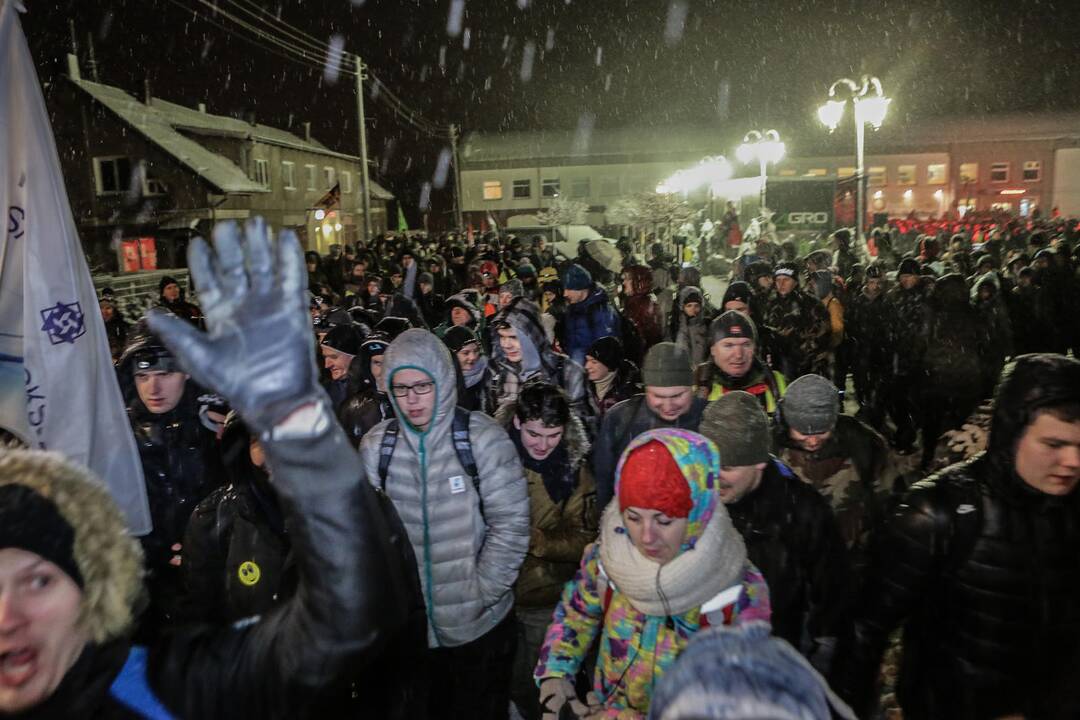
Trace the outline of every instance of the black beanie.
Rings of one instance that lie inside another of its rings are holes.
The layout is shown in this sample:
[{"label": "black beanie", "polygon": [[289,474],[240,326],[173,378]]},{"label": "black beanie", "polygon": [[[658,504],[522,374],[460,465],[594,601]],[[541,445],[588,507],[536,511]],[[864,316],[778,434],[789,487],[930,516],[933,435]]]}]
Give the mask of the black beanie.
[{"label": "black beanie", "polygon": [[84,588],[84,580],[74,555],[75,531],[53,502],[27,485],[13,484],[0,485],[0,549],[15,548],[31,552],[54,564],[66,573],[80,588]]},{"label": "black beanie", "polygon": [[586,355],[592,357],[599,362],[612,371],[616,371],[619,367],[624,357],[624,353],[621,341],[617,338],[612,336],[604,336],[595,341],[587,350]]},{"label": "black beanie", "polygon": [[174,277],[166,275],[161,278],[159,282],[159,294],[163,292],[166,287],[171,284],[176,284],[179,288],[179,283]]},{"label": "black beanie", "polygon": [[467,326],[452,326],[446,332],[443,337],[443,342],[451,351],[455,353],[459,351],[466,345],[474,342],[479,344],[479,340],[474,331]]},{"label": "black beanie", "polygon": [[710,325],[710,345],[727,338],[747,338],[753,341],[756,345],[758,341],[756,327],[751,319],[744,314],[734,310],[729,310],[718,316]]},{"label": "black beanie", "polygon": [[344,324],[333,327],[324,337],[320,345],[328,347],[339,352],[354,356],[359,354],[362,339],[358,331],[351,324]]},{"label": "black beanie", "polygon": [[900,262],[897,273],[898,276],[906,274],[919,275],[921,274],[921,269],[918,261],[912,258],[906,258]]},{"label": "black beanie", "polygon": [[754,292],[748,282],[742,281],[735,281],[730,284],[724,294],[721,304],[721,308],[725,307],[727,303],[733,300],[737,300],[749,305]]}]

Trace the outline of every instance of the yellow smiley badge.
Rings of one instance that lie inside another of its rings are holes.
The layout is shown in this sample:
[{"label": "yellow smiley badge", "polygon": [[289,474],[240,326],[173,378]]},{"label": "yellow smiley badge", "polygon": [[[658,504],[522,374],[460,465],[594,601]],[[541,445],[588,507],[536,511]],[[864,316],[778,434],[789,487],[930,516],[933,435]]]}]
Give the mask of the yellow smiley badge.
[{"label": "yellow smiley badge", "polygon": [[246,586],[252,586],[258,583],[260,579],[261,573],[259,566],[253,561],[246,561],[240,564],[237,574],[241,583]]}]

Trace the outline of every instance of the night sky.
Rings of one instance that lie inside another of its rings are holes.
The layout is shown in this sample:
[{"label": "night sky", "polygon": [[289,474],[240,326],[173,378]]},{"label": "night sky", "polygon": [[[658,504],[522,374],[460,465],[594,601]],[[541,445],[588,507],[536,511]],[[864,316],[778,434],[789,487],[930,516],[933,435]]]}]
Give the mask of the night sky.
[{"label": "night sky", "polygon": [[[216,5],[266,32],[279,34],[258,19],[260,9],[325,42],[342,42],[346,51],[359,52],[377,77],[432,124],[460,123],[464,132],[676,124],[805,129],[815,123],[814,112],[834,79],[866,73],[878,75],[894,102],[890,122],[947,115],[1080,107],[1079,4],[1072,0],[953,0],[793,2],[662,0],[217,0]],[[323,59],[313,67],[296,64],[244,39],[252,35],[197,0],[24,0],[30,11],[21,19],[44,82],[62,70],[71,45],[68,19],[74,19],[85,78],[91,34],[101,79],[140,97],[147,78],[155,95],[184,104],[207,103],[212,113],[254,112],[260,122],[299,130],[301,121],[311,120],[313,135],[334,149],[358,154],[353,78],[325,76]],[[413,225],[419,221],[420,184],[432,180],[444,142],[412,129],[396,116],[384,97],[368,97],[370,153],[380,161],[380,177],[402,200]],[[449,192],[433,191],[434,213],[449,208]]]}]

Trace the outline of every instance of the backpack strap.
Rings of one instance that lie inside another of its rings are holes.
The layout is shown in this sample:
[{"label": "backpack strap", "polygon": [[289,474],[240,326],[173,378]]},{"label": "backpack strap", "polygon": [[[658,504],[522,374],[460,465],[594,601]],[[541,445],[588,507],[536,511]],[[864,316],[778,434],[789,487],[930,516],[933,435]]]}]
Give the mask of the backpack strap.
[{"label": "backpack strap", "polygon": [[389,468],[400,431],[399,421],[395,418],[389,421],[385,430],[380,444],[379,457],[378,472],[380,480],[380,489],[385,492]]},{"label": "backpack strap", "polygon": [[469,426],[470,420],[470,412],[459,406],[455,406],[452,424],[452,436],[455,452],[459,461],[472,481],[474,489],[477,495],[481,516],[483,516],[483,500],[480,490],[480,479],[478,467],[472,451]]}]

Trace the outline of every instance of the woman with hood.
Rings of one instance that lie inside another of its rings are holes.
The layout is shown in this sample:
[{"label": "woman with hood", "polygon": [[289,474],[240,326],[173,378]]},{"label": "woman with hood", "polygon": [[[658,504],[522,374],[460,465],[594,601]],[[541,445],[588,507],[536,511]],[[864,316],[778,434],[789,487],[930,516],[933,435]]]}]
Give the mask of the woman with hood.
[{"label": "woman with hood", "polygon": [[653,274],[651,269],[644,265],[633,265],[623,270],[623,307],[625,316],[635,327],[642,346],[639,356],[643,357],[648,348],[664,339],[664,331],[665,321],[657,299],[653,292]]},{"label": "woman with hood", "polygon": [[492,369],[489,359],[484,353],[480,340],[474,332],[466,326],[455,326],[448,329],[441,339],[451,352],[459,375],[458,390],[458,406],[470,411],[492,412],[490,393]]},{"label": "woman with hood", "polygon": [[[557,714],[567,702],[578,716],[644,719],[648,714],[653,686],[671,666],[694,634],[705,626],[738,625],[753,620],[768,620],[771,614],[767,586],[759,571],[748,561],[744,545],[717,493],[721,461],[715,444],[697,433],[672,427],[645,432],[629,443],[617,466],[616,499],[602,513],[599,542],[586,550],[574,580],[567,584],[550,626],[534,674],[540,688],[540,701],[546,713]],[[601,639],[593,689],[587,707],[575,695],[573,679],[598,634]]]}]

